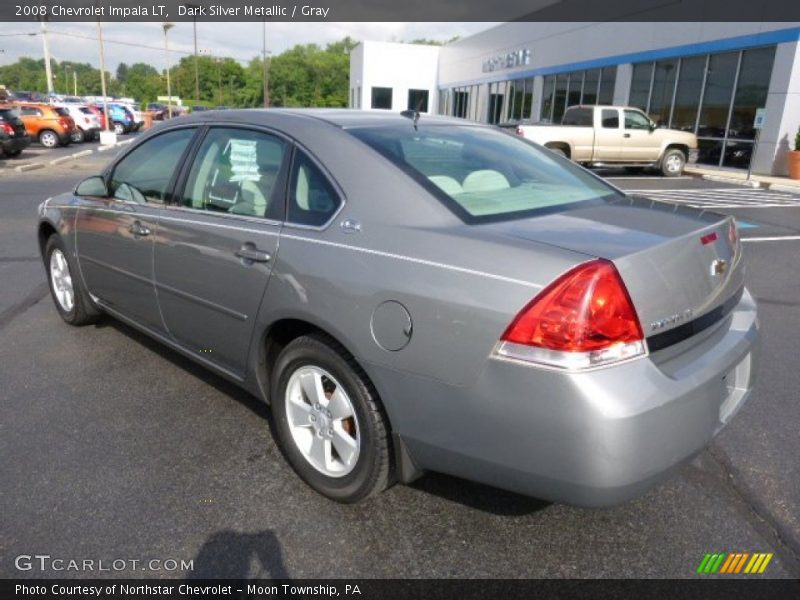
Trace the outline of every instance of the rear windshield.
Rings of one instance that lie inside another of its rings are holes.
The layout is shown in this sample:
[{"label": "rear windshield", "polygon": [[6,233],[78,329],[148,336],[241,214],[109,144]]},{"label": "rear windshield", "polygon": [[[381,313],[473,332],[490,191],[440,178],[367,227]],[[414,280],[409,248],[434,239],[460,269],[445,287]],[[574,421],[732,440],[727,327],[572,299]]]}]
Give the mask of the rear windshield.
[{"label": "rear windshield", "polygon": [[548,150],[498,130],[484,127],[449,125],[420,126],[416,132],[410,122],[407,126],[352,128],[348,132],[388,158],[442,200],[464,221],[471,223],[520,218],[546,212],[556,212],[592,202],[622,197],[620,193],[567,159],[559,157]]}]

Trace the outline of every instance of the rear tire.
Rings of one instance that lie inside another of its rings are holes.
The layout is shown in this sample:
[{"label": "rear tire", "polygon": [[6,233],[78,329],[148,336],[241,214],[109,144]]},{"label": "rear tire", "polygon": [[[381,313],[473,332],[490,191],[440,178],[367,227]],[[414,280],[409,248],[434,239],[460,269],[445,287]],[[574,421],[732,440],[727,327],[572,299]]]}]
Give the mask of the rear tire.
[{"label": "rear tire", "polygon": [[85,132],[82,129],[78,128],[71,134],[71,141],[75,143],[82,143],[87,140]]},{"label": "rear tire", "polygon": [[677,177],[682,175],[686,162],[686,157],[682,151],[676,148],[670,148],[672,149],[667,149],[661,161],[661,171],[664,177]]},{"label": "rear tire", "polygon": [[117,122],[113,122],[113,127],[114,133],[118,135],[122,135],[126,133],[126,128],[124,124],[120,122],[116,121]]},{"label": "rear tire", "polygon": [[277,358],[273,372],[270,397],[275,426],[282,450],[292,467],[309,486],[330,499],[344,503],[354,503],[365,499],[389,487],[391,462],[389,429],[375,389],[354,359],[335,341],[321,333],[296,338],[285,347]]},{"label": "rear tire", "polygon": [[56,309],[63,320],[72,326],[79,326],[95,322],[101,313],[93,304],[81,280],[78,272],[61,238],[54,234],[47,241],[45,246],[44,259],[50,290]]},{"label": "rear tire", "polygon": [[38,138],[39,143],[44,147],[49,149],[56,148],[59,144],[59,139],[57,134],[51,130],[45,130],[39,133]]}]

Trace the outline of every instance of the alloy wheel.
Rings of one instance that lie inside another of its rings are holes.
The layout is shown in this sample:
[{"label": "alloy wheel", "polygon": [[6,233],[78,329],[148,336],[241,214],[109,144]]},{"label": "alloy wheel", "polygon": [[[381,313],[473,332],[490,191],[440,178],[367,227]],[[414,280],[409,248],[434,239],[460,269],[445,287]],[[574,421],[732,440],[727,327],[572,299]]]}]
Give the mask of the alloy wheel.
[{"label": "alloy wheel", "polygon": [[67,313],[71,312],[74,307],[74,289],[68,263],[65,256],[61,250],[57,248],[50,254],[50,274],[51,284],[56,298],[61,308]]},{"label": "alloy wheel", "polygon": [[292,375],[286,387],[285,400],[286,413],[291,436],[297,448],[309,464],[326,476],[338,478],[349,474],[357,464],[360,450],[360,431],[354,408],[347,392],[330,373],[319,367],[309,365],[298,368]]}]

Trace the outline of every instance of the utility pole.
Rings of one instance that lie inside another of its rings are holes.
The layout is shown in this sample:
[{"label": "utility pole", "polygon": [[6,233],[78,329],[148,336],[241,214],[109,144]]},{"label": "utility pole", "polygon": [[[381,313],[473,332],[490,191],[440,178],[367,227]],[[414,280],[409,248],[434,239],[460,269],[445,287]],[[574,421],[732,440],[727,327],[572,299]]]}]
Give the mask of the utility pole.
[{"label": "utility pole", "polygon": [[43,46],[47,85],[47,89],[48,95],[54,93],[53,77],[50,60],[50,53],[48,39],[48,34],[45,20],[43,18],[40,22],[42,31]]},{"label": "utility pole", "polygon": [[174,24],[169,22],[164,22],[162,25],[165,37],[165,49],[167,69],[166,71],[167,81],[168,110],[168,118],[172,118],[171,84],[170,79],[170,64],[168,42],[168,31],[175,26]]},{"label": "utility pole", "polygon": [[223,106],[222,97],[222,83],[221,68],[222,60],[219,56],[214,60],[217,64],[218,70],[218,100],[219,106]]},{"label": "utility pole", "polygon": [[76,71],[73,70],[73,95],[76,96],[78,95],[77,90],[77,75]]},{"label": "utility pole", "polygon": [[193,29],[194,55],[195,94],[195,104],[199,105],[200,100],[199,97],[199,76],[198,57],[197,34],[197,17],[196,13],[199,12],[200,7],[196,4],[188,3],[184,3],[184,6],[189,9],[192,9]]},{"label": "utility pole", "polygon": [[266,42],[266,18],[262,22],[263,26],[262,37],[262,49],[263,71],[263,105],[265,109],[269,107],[268,73]]},{"label": "utility pole", "polygon": [[103,108],[106,125],[106,129],[109,133],[111,130],[111,118],[108,109],[107,92],[105,74],[105,59],[102,29],[100,21],[97,21],[98,37],[100,47],[101,79],[101,89],[103,97]]}]

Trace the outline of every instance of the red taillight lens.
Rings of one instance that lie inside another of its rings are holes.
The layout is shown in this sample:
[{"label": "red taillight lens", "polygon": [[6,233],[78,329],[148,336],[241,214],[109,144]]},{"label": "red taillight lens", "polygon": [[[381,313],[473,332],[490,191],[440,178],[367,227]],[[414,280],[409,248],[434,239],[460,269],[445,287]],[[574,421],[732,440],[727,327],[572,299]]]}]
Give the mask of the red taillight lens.
[{"label": "red taillight lens", "polygon": [[12,136],[15,135],[15,131],[13,127],[10,123],[4,121],[0,123],[0,125],[5,133]]},{"label": "red taillight lens", "polygon": [[515,131],[518,136],[520,136],[524,137],[524,132],[521,126],[517,126]]},{"label": "red taillight lens", "polygon": [[[566,368],[583,368],[644,354],[643,332],[627,290],[614,265],[608,261],[599,259],[578,266],[560,277],[541,292],[517,316],[502,336],[501,354],[537,362],[542,362]],[[508,344],[543,349],[539,354],[524,349],[521,354]],[[560,353],[569,353],[574,355],[562,361]]]}]

